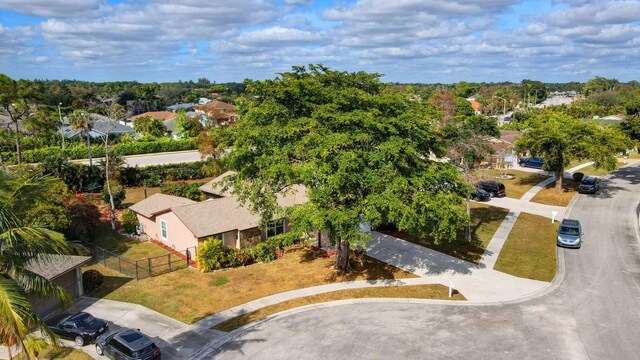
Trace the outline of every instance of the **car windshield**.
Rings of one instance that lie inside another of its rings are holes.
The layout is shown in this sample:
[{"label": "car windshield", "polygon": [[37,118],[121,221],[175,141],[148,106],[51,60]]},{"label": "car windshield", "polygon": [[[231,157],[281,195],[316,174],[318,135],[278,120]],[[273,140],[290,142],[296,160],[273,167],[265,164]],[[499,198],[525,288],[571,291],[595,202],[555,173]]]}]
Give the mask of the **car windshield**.
[{"label": "car windshield", "polygon": [[561,234],[572,235],[579,235],[580,233],[579,229],[577,227],[561,226],[559,231]]},{"label": "car windshield", "polygon": [[92,315],[88,315],[88,314],[83,317],[79,319],[79,323],[86,324],[90,324],[95,321],[95,319]]},{"label": "car windshield", "polygon": [[593,185],[595,182],[595,178],[588,178],[584,180],[583,179],[583,184],[589,185]]},{"label": "car windshield", "polygon": [[144,355],[148,354],[154,351],[157,347],[156,345],[152,343],[151,345],[147,346],[147,347],[137,351],[133,351],[133,357],[140,357]]}]

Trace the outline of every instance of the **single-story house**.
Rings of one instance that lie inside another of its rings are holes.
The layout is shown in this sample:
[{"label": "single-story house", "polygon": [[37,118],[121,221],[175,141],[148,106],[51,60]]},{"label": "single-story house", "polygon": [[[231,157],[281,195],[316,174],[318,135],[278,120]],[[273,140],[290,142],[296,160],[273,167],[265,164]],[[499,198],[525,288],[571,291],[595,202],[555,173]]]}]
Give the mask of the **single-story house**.
[{"label": "single-story house", "polygon": [[[65,289],[72,299],[84,295],[81,266],[92,258],[85,256],[57,255],[47,255],[31,261],[27,264],[26,269],[51,281]],[[56,296],[42,296],[31,294],[30,300],[34,308],[40,316],[44,316],[60,308],[61,304],[61,300]]]},{"label": "single-story house", "polygon": [[195,106],[194,109],[197,112],[205,114],[210,120],[216,123],[220,123],[220,124],[233,122],[237,120],[237,115],[235,112],[235,107],[236,106],[215,100],[200,106]]},{"label": "single-story house", "polygon": [[509,163],[511,167],[517,163],[517,154],[515,150],[515,141],[521,137],[522,133],[518,131],[502,130],[500,138],[496,138],[492,137],[488,138],[488,145],[492,147],[494,151],[492,158],[492,166],[498,168],[504,168],[506,163]]},{"label": "single-story house", "polygon": [[130,119],[133,123],[137,119],[143,117],[150,117],[162,121],[164,125],[167,130],[167,135],[172,136],[176,129],[176,120],[177,114],[171,111],[153,111],[151,112],[147,112],[131,117]]},{"label": "single-story house", "polygon": [[475,100],[471,100],[470,103],[472,107],[474,110],[475,114],[481,114],[481,110],[482,104],[479,102]]},{"label": "single-story house", "polygon": [[[92,138],[104,137],[107,133],[112,134],[135,134],[135,130],[131,126],[125,125],[120,120],[111,119],[100,114],[90,113],[89,115],[93,121],[93,126],[89,134]],[[64,117],[61,129],[61,131],[66,138],[68,138],[80,135],[83,132],[73,129],[69,122],[68,117]]]},{"label": "single-story house", "polygon": [[193,111],[193,107],[199,105],[196,103],[179,103],[167,107],[167,110],[173,112],[177,112],[177,111],[182,109],[186,111]]},{"label": "single-story house", "polygon": [[[139,232],[144,236],[161,242],[179,251],[198,246],[199,242],[210,237],[218,237],[226,245],[238,248],[250,246],[267,238],[291,230],[286,219],[278,219],[265,229],[259,226],[260,216],[253,213],[239,202],[235,196],[231,196],[229,191],[221,191],[217,182],[234,173],[228,172],[203,185],[202,189],[207,189],[208,200],[197,202],[185,198],[162,194],[156,194],[131,206],[130,210],[135,212],[140,223]],[[285,207],[306,203],[305,189],[301,186],[294,186],[290,192],[278,196],[277,200],[280,206]]]}]

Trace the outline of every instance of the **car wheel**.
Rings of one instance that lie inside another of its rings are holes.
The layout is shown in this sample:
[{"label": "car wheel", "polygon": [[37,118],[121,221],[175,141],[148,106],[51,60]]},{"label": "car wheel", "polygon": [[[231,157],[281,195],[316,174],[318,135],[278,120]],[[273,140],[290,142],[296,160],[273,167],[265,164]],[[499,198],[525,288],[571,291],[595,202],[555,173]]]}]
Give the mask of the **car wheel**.
[{"label": "car wheel", "polygon": [[104,352],[101,346],[97,344],[96,345],[96,353],[101,356],[104,355]]},{"label": "car wheel", "polygon": [[84,346],[85,342],[83,337],[78,335],[79,336],[76,336],[74,340],[77,345],[80,346]]}]

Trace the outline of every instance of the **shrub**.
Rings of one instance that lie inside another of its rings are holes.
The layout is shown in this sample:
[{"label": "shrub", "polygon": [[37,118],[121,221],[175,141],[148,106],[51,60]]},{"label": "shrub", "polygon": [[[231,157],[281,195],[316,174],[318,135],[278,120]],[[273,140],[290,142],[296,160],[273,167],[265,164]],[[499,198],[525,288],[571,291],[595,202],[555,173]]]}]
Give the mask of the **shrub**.
[{"label": "shrub", "polygon": [[120,222],[124,229],[129,233],[133,233],[136,231],[136,227],[140,224],[139,223],[136,213],[132,211],[127,209],[122,214],[120,218]]},{"label": "shrub", "polygon": [[198,267],[203,273],[222,268],[226,262],[224,248],[220,239],[212,238],[207,239],[198,248]]},{"label": "shrub", "polygon": [[[120,209],[124,200],[126,196],[126,192],[124,188],[119,184],[114,181],[110,182],[111,186],[111,191],[113,198],[114,206],[116,209]],[[102,191],[102,199],[109,205],[110,201],[107,185],[105,184]]]},{"label": "shrub", "polygon": [[100,222],[100,212],[96,205],[89,201],[84,196],[76,195],[77,196],[65,200],[65,208],[70,220],[70,225],[64,232],[68,239],[73,240],[79,240],[86,241],[90,240],[91,235],[94,234]]},{"label": "shrub", "polygon": [[104,281],[104,277],[99,271],[94,269],[86,270],[82,275],[83,287],[85,291],[90,292],[102,285]]},{"label": "shrub", "polygon": [[198,188],[204,184],[204,182],[197,182],[190,184],[183,181],[176,183],[166,183],[162,185],[160,189],[161,193],[171,195],[189,198],[190,199],[196,201],[204,200],[205,196]]},{"label": "shrub", "polygon": [[269,240],[264,242],[258,243],[255,247],[255,260],[263,262],[269,262],[275,260],[277,257],[276,252],[276,248]]},{"label": "shrub", "polygon": [[571,176],[573,176],[573,180],[577,182],[581,182],[582,181],[584,177],[584,173],[580,172],[576,172]]}]

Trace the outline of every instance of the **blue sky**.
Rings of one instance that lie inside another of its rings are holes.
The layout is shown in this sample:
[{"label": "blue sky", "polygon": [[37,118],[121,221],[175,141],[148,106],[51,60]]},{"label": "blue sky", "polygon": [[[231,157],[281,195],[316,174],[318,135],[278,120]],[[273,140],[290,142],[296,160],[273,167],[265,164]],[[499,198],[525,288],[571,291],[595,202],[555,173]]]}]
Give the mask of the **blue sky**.
[{"label": "blue sky", "polygon": [[551,82],[584,81],[599,75],[624,81],[639,80],[640,65],[640,1],[541,0],[537,1],[498,0],[361,0],[339,1],[293,0],[118,0],[0,0],[0,71],[14,78],[74,79],[96,81],[135,80],[146,82],[193,80],[202,77],[218,82],[271,78],[294,65],[321,63],[336,69],[353,71],[360,70],[385,74],[383,80],[398,82],[450,83],[460,81],[519,81],[525,78]]}]

